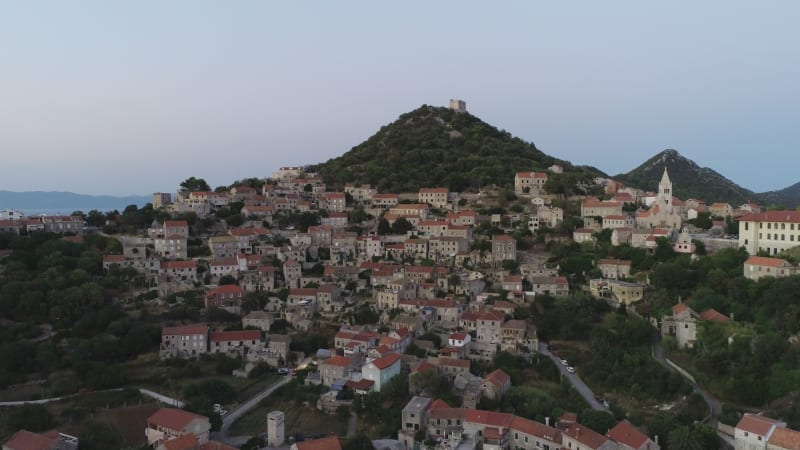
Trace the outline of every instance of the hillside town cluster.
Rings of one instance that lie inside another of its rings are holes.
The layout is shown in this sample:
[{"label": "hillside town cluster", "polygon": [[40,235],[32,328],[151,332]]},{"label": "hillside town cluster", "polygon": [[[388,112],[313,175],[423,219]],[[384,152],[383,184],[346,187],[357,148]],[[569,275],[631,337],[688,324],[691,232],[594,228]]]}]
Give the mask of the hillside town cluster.
[{"label": "hillside town cluster", "polygon": [[[571,413],[542,423],[509,414],[476,409],[481,398],[500,399],[511,386],[511,377],[500,369],[478,378],[470,369],[477,362],[490,362],[502,350],[529,360],[540,349],[535,326],[528,320],[513,319],[515,309],[544,294],[559,298],[578,288],[534,252],[519,252],[511,233],[522,224],[533,233],[562,224],[565,210],[555,205],[561,198],[546,191],[548,177],[563,170],[558,164],[540,172],[518,172],[514,177],[514,193],[525,205],[522,212],[484,215],[475,211],[491,205],[491,192],[456,193],[444,188],[425,188],[413,193],[385,193],[367,185],[347,184],[342,191],[330,191],[320,177],[300,167],[283,167],[267,179],[261,190],[240,184],[225,192],[154,193],[152,205],[174,214],[195,213],[201,220],[238,201],[245,223],[234,228],[218,222],[206,235],[196,235],[186,220],[154,222],[144,235],[118,236],[123,252],[103,256],[104,270],[132,269],[146,276],[161,298],[202,288],[206,308],[218,308],[241,316],[242,331],[219,331],[205,324],[163,326],[159,358],[192,358],[217,353],[243,357],[244,364],[235,374],[245,376],[261,362],[279,368],[308,357],[318,369],[309,373],[304,382],[330,387],[317,406],[333,414],[345,389],[360,395],[380,390],[399,373],[409,373],[409,389],[415,395],[403,410],[398,439],[410,450],[433,438],[440,450],[461,449],[658,449],[660,445],[624,420],[603,435],[580,425]],[[660,238],[668,239],[674,252],[692,254],[701,241],[707,251],[743,247],[752,255],[741,269],[748,278],[796,275],[796,267],[775,255],[800,243],[800,211],[764,211],[753,203],[739,206],[676,198],[666,168],[657,193],[644,192],[604,178],[595,180],[604,190],[606,199],[584,196],[568,199],[579,201],[583,226],[572,231],[573,242],[594,242],[599,232],[610,228],[612,245],[628,245],[655,252]],[[167,408],[148,419],[148,442],[156,448],[225,448],[196,446],[208,442],[208,418]],[[632,277],[630,260],[601,260],[597,265],[603,277],[589,280],[588,290],[600,301],[627,306],[642,299],[647,281]],[[745,415],[732,433],[738,449],[796,449],[800,433],[786,428],[785,423],[755,415]],[[16,211],[0,211],[0,232],[20,233],[46,231],[81,236],[86,230],[81,217],[26,217]],[[680,348],[694,345],[698,321],[734,321],[716,310],[696,312],[681,302],[659,323],[663,334],[675,337]],[[332,348],[322,348],[313,355],[298,355],[291,350],[291,335],[271,332],[273,323],[286,320],[295,331],[307,331],[320,324],[339,324]],[[448,377],[461,404],[456,407],[426,396],[414,375],[429,371]],[[319,213],[319,223],[303,231],[277,225],[282,215]],[[378,314],[380,323],[358,326],[344,318],[366,305]],[[340,444],[321,440],[294,444],[300,450],[340,450]],[[244,301],[249,293],[269,293],[264,309],[249,310]],[[707,212],[715,219],[710,231],[699,230],[685,222]],[[190,238],[208,246],[211,257],[188,257]],[[475,237],[475,228],[486,224],[504,231],[489,238]],[[739,221],[738,237],[726,233],[726,218]],[[269,445],[283,446],[283,432],[275,430]],[[442,337],[440,346],[419,337],[428,332]],[[405,353],[412,344],[426,354],[422,357]],[[357,208],[367,214],[356,221],[350,219]],[[17,435],[2,448],[27,448],[14,445]],[[380,220],[385,220],[389,231],[380,230]],[[322,263],[322,272],[311,270]],[[185,439],[186,447],[173,441]],[[286,298],[276,296],[284,288]]]}]

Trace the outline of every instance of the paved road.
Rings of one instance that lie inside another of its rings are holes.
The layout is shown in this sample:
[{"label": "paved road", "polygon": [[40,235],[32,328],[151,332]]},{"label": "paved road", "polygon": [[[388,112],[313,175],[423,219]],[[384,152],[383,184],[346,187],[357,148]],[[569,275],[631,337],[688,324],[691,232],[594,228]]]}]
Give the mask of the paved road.
[{"label": "paved road", "polygon": [[573,374],[567,372],[566,367],[560,364],[560,358],[552,354],[547,348],[547,343],[539,342],[539,352],[544,355],[548,356],[554,363],[561,373],[562,377],[567,379],[573,387],[586,401],[592,409],[599,411],[604,411],[611,412],[602,403],[598,401],[596,397],[589,387],[581,380],[577,373]]},{"label": "paved road", "polygon": [[223,422],[218,435],[217,439],[227,443],[228,440],[227,433],[231,426],[240,418],[260,403],[264,399],[270,395],[276,390],[293,380],[292,376],[283,376],[282,378],[244,403],[240,405],[223,418]]},{"label": "paved road", "polygon": [[711,419],[714,419],[721,414],[722,407],[722,403],[712,396],[709,392],[698,385],[693,381],[685,376],[667,363],[664,355],[663,348],[661,344],[661,338],[660,334],[656,329],[652,336],[653,357],[657,362],[671,371],[679,374],[693,387],[694,391],[700,394],[709,408]]},{"label": "paved road", "polygon": [[163,395],[147,389],[140,388],[139,392],[144,395],[155,399],[162,403],[164,403],[177,408],[182,408],[185,406],[184,402],[174,398]]}]

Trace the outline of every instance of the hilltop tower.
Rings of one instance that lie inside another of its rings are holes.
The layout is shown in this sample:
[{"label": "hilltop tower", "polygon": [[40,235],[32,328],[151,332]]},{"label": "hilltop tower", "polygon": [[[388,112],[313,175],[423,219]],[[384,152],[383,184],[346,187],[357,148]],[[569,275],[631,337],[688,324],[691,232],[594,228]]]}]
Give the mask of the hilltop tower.
[{"label": "hilltop tower", "polygon": [[466,102],[462,100],[458,99],[450,99],[449,104],[449,109],[450,109],[454,111],[462,113],[467,112],[466,106]]}]

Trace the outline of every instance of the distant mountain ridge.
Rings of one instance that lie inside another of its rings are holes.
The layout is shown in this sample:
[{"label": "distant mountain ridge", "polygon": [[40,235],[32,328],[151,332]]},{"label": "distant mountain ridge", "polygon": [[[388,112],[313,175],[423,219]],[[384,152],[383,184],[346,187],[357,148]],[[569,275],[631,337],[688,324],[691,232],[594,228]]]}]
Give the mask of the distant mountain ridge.
[{"label": "distant mountain ridge", "polygon": [[726,202],[735,207],[747,202],[756,202],[763,205],[779,205],[786,208],[794,208],[800,205],[800,182],[781,190],[762,193],[756,193],[739,185],[710,168],[702,167],[673,149],[667,149],[655,155],[636,168],[626,173],[617,175],[613,178],[632,186],[651,191],[656,191],[665,167],[673,184],[674,195],[682,199],[694,198],[709,202]]},{"label": "distant mountain ridge", "polygon": [[71,192],[42,191],[17,192],[0,190],[0,209],[7,208],[26,211],[38,211],[45,212],[58,210],[66,215],[78,209],[86,212],[92,209],[104,211],[117,210],[123,210],[127,205],[135,204],[140,207],[152,201],[151,196],[120,196],[79,194]]},{"label": "distant mountain ridge", "polygon": [[727,202],[733,205],[737,206],[749,201],[758,201],[758,195],[747,189],[740,186],[712,169],[705,167],[701,167],[691,160],[683,156],[677,151],[673,149],[667,149],[655,155],[636,168],[627,173],[618,175],[614,178],[632,186],[651,191],[656,191],[660,180],[666,167],[673,186],[674,195],[684,200],[690,198],[700,199],[709,202]]},{"label": "distant mountain ridge", "polygon": [[576,166],[543,153],[534,144],[513,136],[509,132],[497,128],[466,112],[457,112],[447,108],[423,105],[413,111],[400,115],[397,120],[380,128],[375,134],[342,155],[312,167],[319,172],[327,184],[340,188],[346,183],[370,184],[385,192],[413,192],[423,187],[447,187],[452,191],[477,191],[481,186],[492,185],[512,188],[516,171],[543,171],[554,164],[562,165],[565,173],[588,179],[603,174],[596,169]]}]

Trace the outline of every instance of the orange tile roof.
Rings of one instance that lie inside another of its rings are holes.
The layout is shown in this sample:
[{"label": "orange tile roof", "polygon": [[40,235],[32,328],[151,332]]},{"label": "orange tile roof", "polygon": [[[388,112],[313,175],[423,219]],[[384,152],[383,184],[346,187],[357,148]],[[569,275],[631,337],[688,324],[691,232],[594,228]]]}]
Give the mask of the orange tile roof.
[{"label": "orange tile roof", "polygon": [[776,428],[768,441],[769,444],[781,447],[788,450],[800,450],[800,431],[796,431],[788,428]]},{"label": "orange tile roof", "polygon": [[737,428],[757,435],[766,437],[769,433],[773,426],[779,423],[777,420],[764,416],[745,413],[735,427]]},{"label": "orange tile roof", "polygon": [[153,414],[147,419],[147,423],[164,427],[173,430],[182,430],[193,421],[199,419],[209,420],[206,417],[183,410],[174,408],[161,408]]},{"label": "orange tile roof", "polygon": [[397,363],[400,359],[400,355],[393,353],[392,353],[377,359],[371,363],[376,366],[379,370],[383,370]]},{"label": "orange tile roof", "polygon": [[637,429],[627,421],[623,420],[611,429],[606,435],[609,438],[619,443],[626,445],[631,448],[638,449],[644,445],[649,440],[648,436]]},{"label": "orange tile roof", "polygon": [[437,399],[433,401],[429,407],[429,410],[431,410],[443,408],[450,408],[450,406],[444,401],[440,399]]},{"label": "orange tile roof", "polygon": [[308,440],[296,443],[297,450],[342,450],[342,446],[340,441],[337,436],[331,436],[325,438],[313,440]]},{"label": "orange tile roof", "polygon": [[512,420],[510,427],[514,430],[522,433],[541,438],[560,444],[561,442],[561,434],[560,430],[553,428],[532,420],[515,416]]},{"label": "orange tile roof", "polygon": [[469,422],[504,428],[509,428],[514,416],[508,413],[504,413],[474,409],[467,409],[466,411],[464,420]]},{"label": "orange tile roof", "polygon": [[707,321],[719,323],[726,323],[730,322],[730,318],[727,316],[713,309],[709,309],[704,311],[699,314],[700,318]]},{"label": "orange tile roof", "polygon": [[322,365],[336,366],[341,367],[347,367],[351,365],[353,360],[348,357],[337,355],[322,362]]},{"label": "orange tile roof", "polygon": [[755,256],[750,256],[745,262],[744,264],[751,265],[763,266],[768,267],[782,267],[791,265],[788,261],[778,258],[765,257]]},{"label": "orange tile roof", "polygon": [[743,215],[739,220],[742,221],[769,222],[791,222],[795,223],[800,222],[800,211],[786,210],[778,210],[774,211],[768,211],[760,213]]},{"label": "orange tile roof", "polygon": [[210,333],[209,341],[213,342],[243,341],[257,341],[261,339],[261,330],[240,330],[238,331],[223,331]]},{"label": "orange tile roof", "polygon": [[11,450],[51,450],[56,442],[56,439],[25,430],[19,430],[7,441],[3,445],[3,449],[7,448]]},{"label": "orange tile roof", "polygon": [[193,434],[187,434],[182,436],[165,441],[163,445],[164,445],[165,450],[195,450],[198,445],[198,438]]},{"label": "orange tile roof", "polygon": [[563,433],[568,436],[591,449],[596,449],[605,444],[609,440],[606,437],[584,426],[575,425],[568,428]]},{"label": "orange tile roof", "polygon": [[508,383],[510,386],[511,381],[510,376],[505,372],[500,369],[497,369],[485,376],[484,381],[489,382],[493,384],[498,388],[502,387]]},{"label": "orange tile roof", "polygon": [[685,303],[681,302],[673,306],[672,310],[675,315],[679,314],[685,311],[690,309],[688,305]]}]

